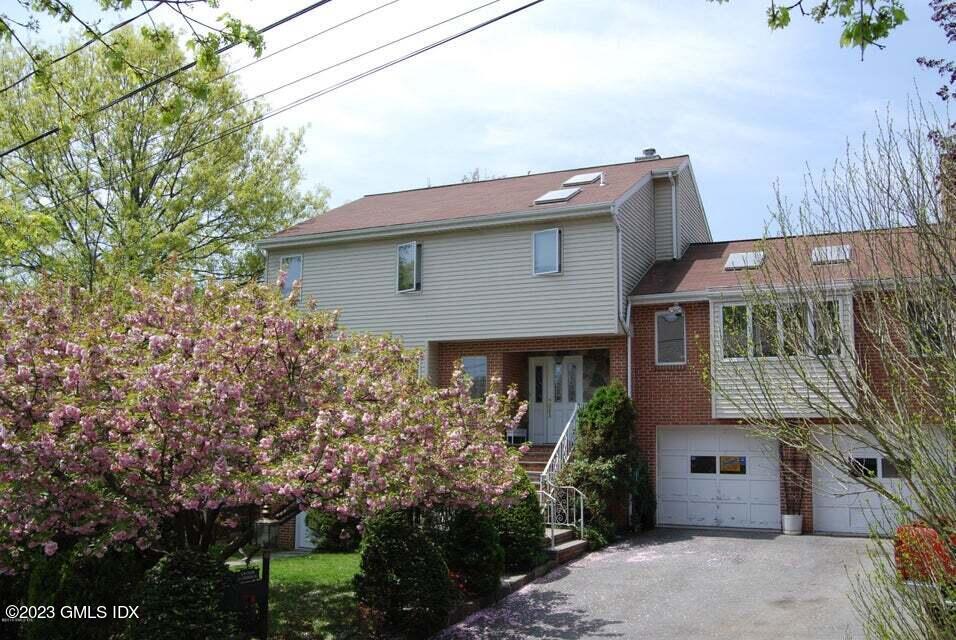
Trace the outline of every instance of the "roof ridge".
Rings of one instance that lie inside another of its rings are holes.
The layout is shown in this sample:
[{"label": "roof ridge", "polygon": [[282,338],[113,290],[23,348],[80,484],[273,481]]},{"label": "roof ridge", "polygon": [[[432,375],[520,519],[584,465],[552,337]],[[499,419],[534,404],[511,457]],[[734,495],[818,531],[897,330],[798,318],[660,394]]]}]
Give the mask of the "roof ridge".
[{"label": "roof ridge", "polygon": [[573,171],[581,171],[606,167],[615,167],[625,165],[664,161],[687,157],[689,158],[689,154],[678,154],[678,155],[649,159],[634,160],[615,163],[606,163],[573,168],[560,169],[510,176],[505,176],[474,181],[449,183],[384,192],[366,194],[360,197],[370,197],[439,189],[474,184],[481,184],[499,181],[511,180],[535,176],[540,176]]}]

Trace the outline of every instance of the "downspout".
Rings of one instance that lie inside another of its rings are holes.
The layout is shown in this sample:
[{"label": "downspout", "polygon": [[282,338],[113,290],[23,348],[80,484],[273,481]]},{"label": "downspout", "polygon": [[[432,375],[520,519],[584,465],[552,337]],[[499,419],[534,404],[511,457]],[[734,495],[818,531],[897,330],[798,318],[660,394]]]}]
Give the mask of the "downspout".
[{"label": "downspout", "polygon": [[627,342],[627,393],[629,398],[633,398],[633,384],[632,379],[633,375],[632,358],[632,345],[633,339],[631,321],[632,304],[628,301],[627,306],[625,335]]}]

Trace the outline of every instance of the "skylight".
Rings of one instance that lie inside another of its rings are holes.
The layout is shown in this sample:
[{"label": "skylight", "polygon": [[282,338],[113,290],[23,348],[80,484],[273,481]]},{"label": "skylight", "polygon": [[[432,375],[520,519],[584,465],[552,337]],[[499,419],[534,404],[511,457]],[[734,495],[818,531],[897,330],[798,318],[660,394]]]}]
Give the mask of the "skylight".
[{"label": "skylight", "polygon": [[573,188],[568,188],[549,191],[535,199],[534,204],[544,204],[561,202],[565,202],[571,199],[582,190],[578,187]]},{"label": "skylight", "polygon": [[751,269],[759,267],[763,263],[764,257],[764,252],[760,251],[754,251],[750,252],[736,252],[730,254],[724,266],[724,270],[736,270]]},{"label": "skylight", "polygon": [[844,263],[850,261],[852,253],[851,245],[845,244],[841,245],[830,245],[811,248],[811,260],[814,265],[825,264]]},{"label": "skylight", "polygon": [[590,173],[580,174],[575,175],[563,182],[563,186],[567,187],[590,184],[595,182],[602,178],[604,172],[594,172]]}]

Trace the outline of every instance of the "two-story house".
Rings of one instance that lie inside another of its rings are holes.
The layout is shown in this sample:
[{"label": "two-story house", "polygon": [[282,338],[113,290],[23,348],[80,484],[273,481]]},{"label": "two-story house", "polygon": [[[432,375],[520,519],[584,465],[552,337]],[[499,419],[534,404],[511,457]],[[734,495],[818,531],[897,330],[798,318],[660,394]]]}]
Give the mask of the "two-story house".
[{"label": "two-story house", "polygon": [[613,379],[628,382],[628,295],[655,261],[678,258],[690,243],[710,241],[710,234],[688,156],[661,158],[650,154],[633,162],[365,196],[260,242],[268,254],[267,278],[272,282],[280,269],[288,273],[287,283],[301,279],[303,298],[314,298],[321,309],[339,309],[341,325],[352,330],[395,334],[423,352],[422,373],[438,384],[447,383],[457,360],[476,382],[475,393],[483,392],[490,376],[518,386],[529,405],[527,432],[517,434],[538,443],[555,443],[575,406],[588,400],[592,391]]},{"label": "two-story house", "polygon": [[[739,428],[741,409],[713,388],[714,382],[752,397],[755,387],[741,363],[751,357],[752,310],[746,304],[740,271],[760,267],[754,241],[713,243],[689,157],[661,158],[651,153],[632,162],[368,195],[286,230],[259,243],[267,253],[267,279],[274,282],[280,270],[287,272],[286,287],[300,280],[303,300],[313,298],[321,309],[339,310],[341,326],[351,330],[394,334],[422,352],[421,372],[436,384],[447,383],[457,362],[475,380],[475,394],[484,392],[491,376],[516,385],[529,407],[526,427],[517,435],[544,446],[558,441],[576,405],[586,402],[595,389],[615,379],[625,385],[636,406],[636,437],[656,477],[659,525],[780,529],[782,487],[779,446]],[[858,501],[808,492],[802,507],[805,531],[866,532],[866,515]],[[852,335],[854,310],[852,290],[834,292],[826,319]],[[804,415],[797,388],[781,384],[783,405],[793,399],[794,416]],[[860,459],[890,477],[874,453],[861,450]],[[807,317],[808,326],[824,319]]]}]

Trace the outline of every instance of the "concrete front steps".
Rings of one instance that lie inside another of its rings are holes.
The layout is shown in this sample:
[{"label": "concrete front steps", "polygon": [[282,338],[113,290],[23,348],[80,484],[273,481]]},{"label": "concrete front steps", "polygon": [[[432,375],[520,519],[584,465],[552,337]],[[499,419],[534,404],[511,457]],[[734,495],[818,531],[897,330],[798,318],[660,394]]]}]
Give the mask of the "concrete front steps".
[{"label": "concrete front steps", "polygon": [[553,444],[545,445],[532,445],[527,453],[523,454],[519,461],[534,485],[539,483],[540,475],[544,470],[554,448]]},{"label": "concrete front steps", "polygon": [[552,529],[546,529],[545,545],[548,547],[546,550],[550,559],[557,564],[563,564],[572,560],[584,554],[588,549],[588,545],[587,540],[577,539],[576,533],[573,529],[553,528],[554,536],[554,547],[550,546]]}]

